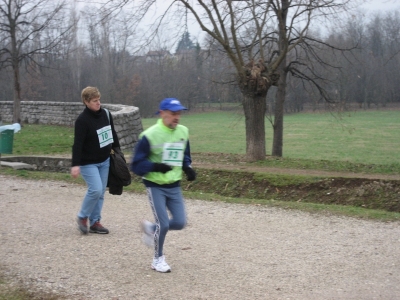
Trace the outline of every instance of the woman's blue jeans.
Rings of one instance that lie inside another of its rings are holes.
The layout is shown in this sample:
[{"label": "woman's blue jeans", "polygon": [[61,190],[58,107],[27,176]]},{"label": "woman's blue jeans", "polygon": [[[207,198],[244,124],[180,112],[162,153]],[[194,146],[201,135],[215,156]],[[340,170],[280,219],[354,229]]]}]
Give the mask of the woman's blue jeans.
[{"label": "woman's blue jeans", "polygon": [[78,218],[84,218],[88,217],[90,221],[90,227],[97,221],[101,221],[101,213],[104,201],[104,196],[106,189],[107,185],[110,162],[109,157],[106,160],[100,163],[80,166],[80,172],[87,185],[88,189],[82,203],[81,209],[78,214]]}]

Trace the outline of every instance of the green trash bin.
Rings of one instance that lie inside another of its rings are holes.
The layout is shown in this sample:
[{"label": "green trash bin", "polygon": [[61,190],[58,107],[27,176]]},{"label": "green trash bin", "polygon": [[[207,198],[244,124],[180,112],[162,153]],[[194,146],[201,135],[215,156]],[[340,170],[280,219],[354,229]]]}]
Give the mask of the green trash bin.
[{"label": "green trash bin", "polygon": [[6,129],[8,130],[1,131],[0,134],[0,154],[12,154],[13,146],[14,130]]}]

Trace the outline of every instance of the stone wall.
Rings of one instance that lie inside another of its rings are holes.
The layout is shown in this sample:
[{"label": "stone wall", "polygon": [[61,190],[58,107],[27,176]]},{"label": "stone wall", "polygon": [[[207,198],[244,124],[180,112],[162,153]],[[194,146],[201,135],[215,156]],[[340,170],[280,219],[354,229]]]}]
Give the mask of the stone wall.
[{"label": "stone wall", "polygon": [[[19,163],[28,164],[23,166],[19,165],[15,169],[30,169],[40,171],[53,172],[68,173],[70,172],[71,164],[72,159],[64,157],[55,157],[33,156],[2,156],[1,159],[2,163],[6,162]],[[126,162],[129,164],[129,161]]]},{"label": "stone wall", "polygon": [[[79,114],[83,111],[84,107],[83,103],[59,102],[27,101],[21,101],[21,124],[43,124],[50,125],[73,126],[75,121]],[[143,129],[139,111],[139,108],[132,106],[109,104],[102,104],[102,107],[108,109],[112,115],[116,132],[117,132],[122,150],[132,150],[137,141],[139,135]],[[12,123],[13,111],[13,101],[0,101],[0,120],[4,123]]]}]

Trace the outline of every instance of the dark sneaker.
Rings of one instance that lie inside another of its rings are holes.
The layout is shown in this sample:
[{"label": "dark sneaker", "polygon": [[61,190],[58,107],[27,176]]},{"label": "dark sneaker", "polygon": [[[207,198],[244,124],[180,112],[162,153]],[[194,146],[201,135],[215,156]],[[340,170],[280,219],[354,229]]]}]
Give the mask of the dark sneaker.
[{"label": "dark sneaker", "polygon": [[97,221],[91,226],[90,227],[90,233],[107,234],[109,233],[109,230],[101,225],[99,221]]},{"label": "dark sneaker", "polygon": [[80,217],[77,218],[78,230],[83,234],[87,234],[88,232],[88,218],[78,218]]}]

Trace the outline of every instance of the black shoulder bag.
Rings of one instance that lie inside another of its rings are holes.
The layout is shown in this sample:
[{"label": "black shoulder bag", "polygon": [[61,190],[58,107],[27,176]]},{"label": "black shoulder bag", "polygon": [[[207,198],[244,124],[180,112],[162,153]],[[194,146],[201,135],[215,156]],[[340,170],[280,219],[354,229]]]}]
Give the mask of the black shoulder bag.
[{"label": "black shoulder bag", "polygon": [[[119,147],[113,147],[110,154],[110,165],[108,182],[107,186],[109,187],[109,194],[120,195],[122,194],[123,186],[127,186],[131,184],[131,175],[128,167],[123,153]],[[110,120],[109,112],[106,108],[105,110],[110,123]]]}]

